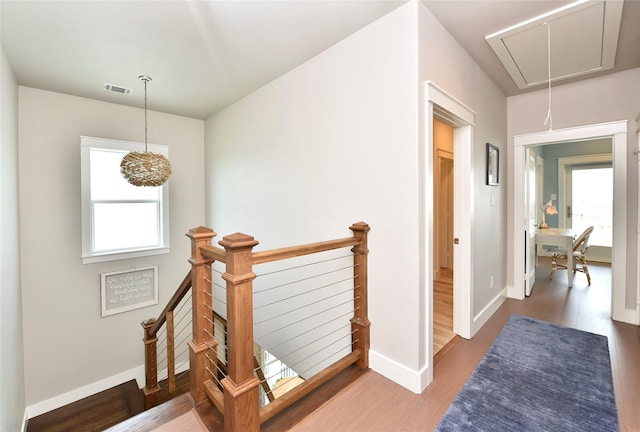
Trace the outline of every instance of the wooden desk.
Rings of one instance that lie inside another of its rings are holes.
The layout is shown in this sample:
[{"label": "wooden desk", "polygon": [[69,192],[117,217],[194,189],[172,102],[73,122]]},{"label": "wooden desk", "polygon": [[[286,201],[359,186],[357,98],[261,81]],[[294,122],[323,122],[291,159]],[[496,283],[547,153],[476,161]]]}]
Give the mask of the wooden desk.
[{"label": "wooden desk", "polygon": [[549,228],[547,229],[540,229],[536,231],[535,242],[536,240],[536,245],[557,246],[567,251],[567,268],[568,286],[572,288],[573,270],[573,256],[572,252],[573,250],[574,232],[570,229]]}]

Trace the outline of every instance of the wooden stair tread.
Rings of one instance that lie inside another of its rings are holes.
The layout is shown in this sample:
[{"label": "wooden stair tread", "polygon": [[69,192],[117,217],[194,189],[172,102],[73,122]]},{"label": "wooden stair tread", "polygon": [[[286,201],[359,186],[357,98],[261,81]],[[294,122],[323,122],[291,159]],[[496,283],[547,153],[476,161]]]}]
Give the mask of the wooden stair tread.
[{"label": "wooden stair tread", "polygon": [[171,420],[176,418],[189,411],[196,406],[189,393],[185,393],[160,405],[156,406],[108,429],[105,431],[112,432],[147,432],[155,429]]}]

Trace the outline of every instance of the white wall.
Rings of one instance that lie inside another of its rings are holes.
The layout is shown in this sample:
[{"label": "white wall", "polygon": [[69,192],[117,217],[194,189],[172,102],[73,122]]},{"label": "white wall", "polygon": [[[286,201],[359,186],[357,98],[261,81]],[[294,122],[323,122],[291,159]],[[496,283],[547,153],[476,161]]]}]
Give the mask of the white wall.
[{"label": "white wall", "polygon": [[[615,197],[627,201],[627,228],[628,236],[626,246],[627,266],[625,302],[626,308],[636,310],[636,278],[637,234],[638,172],[637,156],[633,153],[637,150],[637,119],[640,112],[640,68],[567,84],[552,85],[552,110],[554,130],[617,121],[628,120],[628,145],[626,150],[627,170],[627,197]],[[508,134],[510,146],[509,159],[513,158],[511,147],[514,135],[545,131],[549,128],[543,124],[548,108],[548,90],[541,90],[508,98]],[[513,286],[513,253],[508,253],[508,283]],[[513,232],[511,208],[508,217],[509,234]],[[510,189],[508,193],[511,200],[517,191]],[[514,239],[510,237],[508,244],[511,252]],[[509,171],[509,176],[513,177],[513,172]]]},{"label": "white wall", "polygon": [[[507,176],[505,168],[506,160],[506,99],[504,95],[455,40],[442,26],[423,4],[419,2],[420,36],[420,81],[431,81],[475,112],[475,123],[473,131],[472,156],[472,177],[474,187],[470,194],[472,198],[472,268],[466,270],[471,272],[472,319],[478,321],[489,317],[479,317],[483,311],[500,297],[506,287],[506,233],[505,229]],[[486,186],[486,142],[495,145],[500,149],[500,186]],[[490,277],[494,278],[494,286],[490,287]],[[428,172],[426,180],[430,182],[432,177]],[[459,188],[461,184],[455,184],[454,188]]]},{"label": "white wall", "polygon": [[[80,135],[142,142],[144,138],[144,115],[142,109],[129,107],[24,87],[19,87],[19,159],[21,242],[26,383],[30,417],[138,376],[144,363],[141,321],[157,316],[189,270],[190,243],[183,233],[204,222],[204,165],[202,161],[204,134],[204,121],[149,111],[148,116],[149,143],[169,145],[173,172],[170,181],[170,220],[171,254],[83,265],[81,261],[80,166]],[[159,305],[101,318],[100,289],[100,273],[149,265],[159,265]]]},{"label": "white wall", "polygon": [[[421,392],[426,362],[426,299],[424,275],[425,255],[419,236],[425,222],[421,217],[422,191],[432,183],[421,184],[422,120],[420,89],[424,80],[431,79],[479,111],[474,148],[474,166],[484,167],[484,142],[489,141],[504,147],[506,127],[506,99],[419,2],[409,2],[206,121],[207,223],[221,235],[242,231],[262,242],[255,250],[260,250],[352,235],[347,226],[362,219],[371,225],[369,245],[369,316],[372,322],[371,366],[413,391]],[[490,292],[480,285],[476,301],[479,310],[504,287],[503,186],[491,191],[485,188],[482,167],[473,173],[480,183],[474,193],[488,203],[490,192],[496,193],[495,209],[475,208],[481,223],[487,223],[476,243],[490,239],[496,250],[490,255],[482,248],[481,261],[475,265],[479,273],[495,272],[497,288]],[[432,62],[432,56],[442,56],[441,62]]]},{"label": "white wall", "polygon": [[1,431],[18,431],[22,429],[25,411],[25,391],[23,357],[22,314],[22,303],[20,287],[20,261],[18,193],[18,86],[3,51],[0,45],[0,265],[0,427]]},{"label": "white wall", "polygon": [[380,353],[411,371],[419,368],[418,321],[421,312],[416,287],[418,275],[418,198],[416,26],[412,8],[403,6],[339,43],[208,120],[206,125],[207,197],[207,224],[223,235],[238,231],[253,235],[260,243],[257,250],[350,236],[349,225],[362,219],[371,225],[369,245],[369,300],[373,351]]}]

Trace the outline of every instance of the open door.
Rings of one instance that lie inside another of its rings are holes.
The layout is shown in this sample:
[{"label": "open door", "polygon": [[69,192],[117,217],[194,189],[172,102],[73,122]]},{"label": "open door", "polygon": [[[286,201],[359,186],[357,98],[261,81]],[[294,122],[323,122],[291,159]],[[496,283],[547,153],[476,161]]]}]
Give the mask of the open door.
[{"label": "open door", "polygon": [[536,258],[537,260],[535,237],[537,222],[537,195],[536,152],[531,148],[526,148],[525,155],[526,159],[525,170],[525,208],[524,212],[525,218],[525,295],[529,296],[535,283],[535,276]]}]

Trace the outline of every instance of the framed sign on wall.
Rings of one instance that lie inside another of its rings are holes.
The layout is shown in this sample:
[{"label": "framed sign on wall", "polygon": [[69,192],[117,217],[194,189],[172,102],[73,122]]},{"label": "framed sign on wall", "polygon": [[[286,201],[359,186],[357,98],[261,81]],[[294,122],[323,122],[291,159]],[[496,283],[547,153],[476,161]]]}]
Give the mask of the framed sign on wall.
[{"label": "framed sign on wall", "polygon": [[150,266],[152,267],[139,268],[105,273],[101,273],[101,297],[102,317],[111,315],[158,304],[158,266]]}]

